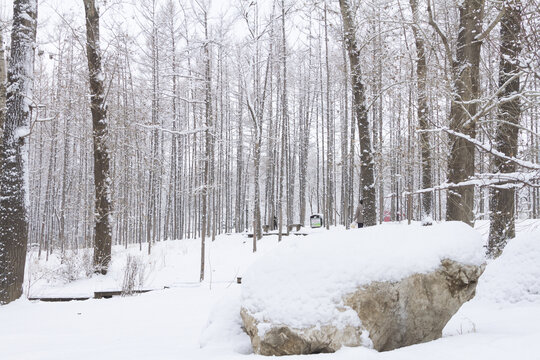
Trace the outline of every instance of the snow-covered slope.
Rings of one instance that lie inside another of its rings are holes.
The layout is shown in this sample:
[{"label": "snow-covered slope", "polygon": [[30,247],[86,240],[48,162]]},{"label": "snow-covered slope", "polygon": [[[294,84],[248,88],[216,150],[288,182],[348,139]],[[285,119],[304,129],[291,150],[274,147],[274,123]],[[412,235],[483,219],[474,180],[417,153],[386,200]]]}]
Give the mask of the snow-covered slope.
[{"label": "snow-covered slope", "polygon": [[480,279],[477,289],[476,301],[487,300],[498,303],[509,304],[523,302],[540,302],[540,229],[534,232],[521,234],[507,244],[502,255],[497,259],[491,262]]},{"label": "snow-covered slope", "polygon": [[[540,285],[540,230],[535,230],[531,232],[524,232],[508,243],[500,257],[490,262],[479,280],[476,296],[459,310],[447,325],[444,331],[445,335],[453,335],[467,333],[490,333],[501,334],[507,332],[514,332],[520,335],[528,335],[531,331],[536,333],[540,339]],[[537,340],[528,346],[536,346]],[[540,360],[540,350],[536,358]]]}]

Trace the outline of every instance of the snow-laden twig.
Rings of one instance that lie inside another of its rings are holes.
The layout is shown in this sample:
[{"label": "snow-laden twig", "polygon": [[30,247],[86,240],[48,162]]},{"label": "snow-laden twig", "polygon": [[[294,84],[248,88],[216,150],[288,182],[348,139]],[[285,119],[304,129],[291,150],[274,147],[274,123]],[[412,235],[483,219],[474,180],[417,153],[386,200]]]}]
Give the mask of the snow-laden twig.
[{"label": "snow-laden twig", "polygon": [[190,135],[206,131],[207,130],[211,128],[207,127],[203,127],[187,130],[176,131],[160,127],[156,125],[147,125],[136,123],[135,125],[142,128],[152,130],[157,130],[175,135]]},{"label": "snow-laden twig", "polygon": [[[534,182],[540,180],[540,171],[531,171],[527,172],[499,173],[489,173],[477,174],[465,181],[457,183],[444,183],[430,188],[420,189],[412,192],[406,191],[402,193],[403,197],[435,191],[453,189],[468,186],[472,186],[498,188],[521,188],[525,186],[540,188],[540,183],[536,183]],[[387,196],[388,197],[395,196],[395,193]]]},{"label": "snow-laden twig", "polygon": [[469,136],[456,131],[450,129],[446,127],[441,128],[421,130],[417,130],[418,133],[423,132],[446,132],[447,134],[455,136],[466,140],[470,142],[480,149],[484,151],[493,155],[512,162],[527,169],[532,170],[540,171],[540,164],[536,164],[532,162],[505,155],[505,154],[495,149],[492,144],[488,145],[482,143],[476,139]]}]

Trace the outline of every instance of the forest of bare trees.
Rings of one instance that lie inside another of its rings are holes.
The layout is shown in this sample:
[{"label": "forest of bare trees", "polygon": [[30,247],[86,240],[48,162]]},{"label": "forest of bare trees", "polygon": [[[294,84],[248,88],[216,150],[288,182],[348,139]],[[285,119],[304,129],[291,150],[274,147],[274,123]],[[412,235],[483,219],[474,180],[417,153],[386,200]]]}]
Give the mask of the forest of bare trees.
[{"label": "forest of bare trees", "polygon": [[23,272],[15,259],[24,257],[27,245],[38,249],[43,258],[56,251],[65,256],[84,248],[94,248],[94,264],[105,274],[112,246],[136,244],[150,252],[153,243],[168,239],[201,238],[201,281],[204,277],[205,242],[223,233],[248,231],[260,239],[264,230],[277,230],[281,240],[293,224],[309,225],[310,214],[322,214],[326,227],[351,225],[359,199],[363,201],[366,226],[388,221],[422,221],[459,220],[472,225],[477,220],[491,220],[489,253],[496,257],[513,234],[516,220],[540,217],[540,165],[539,120],[540,100],[540,3],[536,0],[414,0],[404,1],[374,0],[273,0],[257,1],[161,0],[117,1],[82,0],[65,7],[61,1],[41,1],[36,41],[32,40],[30,17],[18,15],[22,6],[37,7],[36,0],[15,0],[9,9],[0,9],[0,122],[2,126],[0,196],[0,303],[21,296],[11,289]]}]

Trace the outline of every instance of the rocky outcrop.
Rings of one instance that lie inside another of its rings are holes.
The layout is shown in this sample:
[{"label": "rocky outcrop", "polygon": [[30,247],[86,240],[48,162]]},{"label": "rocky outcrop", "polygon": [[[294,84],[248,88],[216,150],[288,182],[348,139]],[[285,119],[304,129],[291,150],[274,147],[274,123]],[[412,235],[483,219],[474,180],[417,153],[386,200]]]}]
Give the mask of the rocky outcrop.
[{"label": "rocky outcrop", "polygon": [[484,266],[464,265],[451,260],[442,260],[439,268],[432,272],[424,274],[415,274],[396,282],[373,282],[360,288],[344,297],[344,304],[354,310],[361,320],[361,327],[346,326],[341,328],[332,325],[316,326],[300,329],[289,327],[285,324],[273,324],[271,319],[265,319],[263,324],[259,323],[251,313],[243,308],[241,314],[246,331],[249,335],[255,352],[264,355],[283,355],[333,352],[344,346],[371,346],[379,351],[386,351],[409,345],[430,341],[441,337],[444,326],[463,304],[474,296],[477,281],[483,271]]},{"label": "rocky outcrop", "polygon": [[358,314],[362,322],[362,327],[368,331],[374,348],[379,351],[392,350],[401,347],[433,340],[442,337],[442,329],[463,303],[471,299],[474,295],[478,278],[483,271],[483,267],[468,265],[462,265],[450,260],[443,260],[440,267],[436,271],[426,274],[415,274],[397,282],[375,282],[359,289],[345,298],[345,304],[353,308]]},{"label": "rocky outcrop", "polygon": [[350,326],[339,328],[329,325],[317,327],[317,326],[301,329],[292,328],[285,325],[270,325],[270,328],[263,334],[259,334],[258,321],[243,308],[241,314],[245,330],[251,338],[253,348],[255,353],[265,355],[284,355],[305,354],[328,353],[335,352],[343,346],[348,346],[353,347],[362,345],[362,330],[356,327]]}]

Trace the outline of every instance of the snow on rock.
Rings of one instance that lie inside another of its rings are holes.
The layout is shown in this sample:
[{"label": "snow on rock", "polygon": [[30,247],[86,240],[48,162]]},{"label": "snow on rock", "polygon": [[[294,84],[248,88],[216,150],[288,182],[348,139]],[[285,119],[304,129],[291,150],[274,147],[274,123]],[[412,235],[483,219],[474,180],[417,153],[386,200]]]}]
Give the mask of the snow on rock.
[{"label": "snow on rock", "polygon": [[360,321],[356,312],[343,304],[343,296],[354,292],[358,287],[376,281],[398,281],[416,273],[427,273],[439,268],[442,259],[449,259],[463,264],[480,265],[485,261],[482,237],[469,226],[459,222],[448,222],[427,227],[392,224],[353,230],[337,230],[330,232],[313,233],[308,236],[289,238],[275,250],[256,263],[248,270],[243,279],[242,306],[259,322],[258,329],[261,336],[268,330],[267,318],[274,324],[285,324],[293,328],[330,325],[340,328],[350,325],[357,326]]}]

